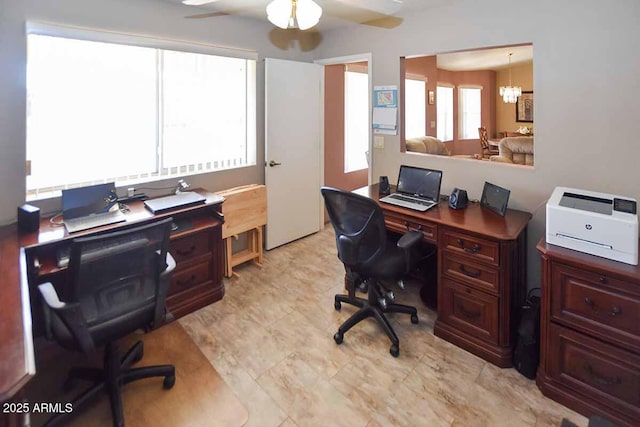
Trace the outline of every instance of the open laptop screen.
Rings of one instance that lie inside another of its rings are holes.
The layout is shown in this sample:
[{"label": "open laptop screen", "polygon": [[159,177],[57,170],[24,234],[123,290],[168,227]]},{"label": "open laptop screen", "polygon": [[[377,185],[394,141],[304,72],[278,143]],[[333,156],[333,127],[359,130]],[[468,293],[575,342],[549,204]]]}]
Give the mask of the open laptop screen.
[{"label": "open laptop screen", "polygon": [[66,220],[88,216],[93,214],[104,213],[108,212],[113,205],[117,203],[117,196],[114,183],[108,183],[66,190],[62,190],[62,198],[63,218]]},{"label": "open laptop screen", "polygon": [[397,188],[397,192],[407,194],[415,195],[426,198],[437,202],[439,198],[442,175],[441,171],[402,165],[400,169]]}]

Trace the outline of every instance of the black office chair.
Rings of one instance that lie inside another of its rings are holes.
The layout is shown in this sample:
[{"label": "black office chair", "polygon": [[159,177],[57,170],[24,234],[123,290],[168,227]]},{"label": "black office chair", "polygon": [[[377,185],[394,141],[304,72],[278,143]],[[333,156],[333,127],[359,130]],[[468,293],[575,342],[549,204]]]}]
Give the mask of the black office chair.
[{"label": "black office chair", "polygon": [[356,297],[354,292],[350,291],[350,295],[335,295],[335,310],[341,310],[341,303],[347,303],[361,308],[342,324],[334,337],[336,343],[341,344],[345,333],[356,324],[367,317],[374,317],[383,328],[391,341],[390,353],[396,358],[399,354],[399,340],[384,314],[392,312],[411,314],[411,323],[418,324],[417,308],[393,303],[394,297],[393,292],[384,287],[380,280],[400,281],[414,266],[417,258],[411,253],[412,249],[422,238],[422,233],[415,231],[409,231],[396,242],[388,240],[383,213],[375,200],[349,192],[323,186],[321,190],[335,232],[338,256],[345,266],[349,277],[356,277],[363,282],[368,295],[367,299]]},{"label": "black office chair", "polygon": [[[129,369],[131,365],[143,358],[143,344],[139,340],[122,358],[118,351],[116,341],[138,329],[157,326],[164,320],[166,295],[175,262],[167,250],[172,219],[168,219],[121,231],[74,239],[71,244],[67,276],[68,286],[63,303],[51,282],[38,285],[44,301],[45,323],[48,336],[53,336],[60,345],[68,349],[89,353],[104,344],[104,369],[82,368],[71,368],[65,386],[69,386],[74,377],[95,383],[72,402],[74,411],[103,390],[109,394],[114,426],[124,426],[122,399],[120,387],[132,381],[150,377],[164,377],[163,388],[171,389],[175,382],[175,366],[167,365]],[[66,414],[60,414],[49,419],[45,425],[49,426],[58,425]]]}]

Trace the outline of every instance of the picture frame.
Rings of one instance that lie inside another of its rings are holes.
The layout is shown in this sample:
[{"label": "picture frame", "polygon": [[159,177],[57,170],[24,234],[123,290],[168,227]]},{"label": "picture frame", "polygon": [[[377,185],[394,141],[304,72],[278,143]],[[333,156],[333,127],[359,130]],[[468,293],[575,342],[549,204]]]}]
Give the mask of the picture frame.
[{"label": "picture frame", "polygon": [[521,96],[518,97],[516,104],[516,122],[533,122],[534,102],[533,91],[523,91]]},{"label": "picture frame", "polygon": [[428,103],[429,105],[433,105],[435,102],[435,93],[433,90],[429,90],[428,93]]}]

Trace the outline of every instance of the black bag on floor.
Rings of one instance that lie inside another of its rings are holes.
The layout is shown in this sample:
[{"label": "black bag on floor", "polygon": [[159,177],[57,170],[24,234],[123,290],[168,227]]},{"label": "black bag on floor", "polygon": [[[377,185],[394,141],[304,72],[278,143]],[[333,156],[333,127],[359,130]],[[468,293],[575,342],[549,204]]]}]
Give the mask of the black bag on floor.
[{"label": "black bag on floor", "polygon": [[536,378],[536,373],[539,363],[539,358],[540,346],[539,342],[540,306],[540,297],[531,294],[541,288],[534,288],[529,291],[525,303],[521,309],[521,314],[517,340],[513,358],[514,368],[526,377],[532,379]]}]

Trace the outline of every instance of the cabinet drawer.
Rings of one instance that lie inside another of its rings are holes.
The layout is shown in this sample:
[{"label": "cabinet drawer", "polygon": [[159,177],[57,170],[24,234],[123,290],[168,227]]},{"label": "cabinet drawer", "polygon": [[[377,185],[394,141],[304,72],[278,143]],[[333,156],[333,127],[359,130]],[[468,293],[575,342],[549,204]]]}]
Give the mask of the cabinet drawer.
[{"label": "cabinet drawer", "polygon": [[202,283],[212,279],[211,272],[212,272],[211,261],[200,263],[173,274],[169,290],[170,295],[181,292],[194,287]]},{"label": "cabinet drawer", "polygon": [[499,293],[499,271],[495,268],[489,267],[482,264],[472,262],[463,257],[458,257],[451,254],[452,253],[445,252],[442,257],[443,273],[468,285],[491,292],[495,294]]},{"label": "cabinet drawer", "polygon": [[405,216],[389,211],[385,211],[385,223],[388,229],[389,229],[402,234],[406,233],[409,229],[421,231],[423,235],[423,240],[435,243],[437,234],[437,225],[426,221],[422,222],[418,222],[413,218],[403,217]]},{"label": "cabinet drawer", "polygon": [[442,297],[438,307],[439,315],[439,320],[466,332],[475,337],[494,344],[498,344],[498,308],[499,302],[498,298],[446,278],[442,278]]},{"label": "cabinet drawer", "polygon": [[580,270],[561,264],[554,263],[552,267],[551,308],[552,318],[564,324],[569,325],[586,332],[595,333],[606,339],[616,341],[626,347],[640,351],[640,295],[631,293],[632,289],[639,290],[632,284],[584,270]]},{"label": "cabinet drawer", "polygon": [[212,251],[210,233],[206,232],[200,232],[170,241],[169,251],[174,258],[179,268],[179,263],[182,261],[186,261],[194,258],[200,255],[203,255]]},{"label": "cabinet drawer", "polygon": [[451,251],[455,253],[463,254],[479,261],[486,262],[498,266],[499,264],[499,243],[473,236],[448,230],[443,230],[441,239],[442,243],[441,248]]},{"label": "cabinet drawer", "polygon": [[550,353],[550,366],[549,373],[552,377],[566,385],[575,392],[585,394],[604,405],[612,407],[623,413],[631,415],[631,419],[640,419],[640,356],[620,349],[558,325],[551,322],[549,332],[550,344],[547,348]]}]

